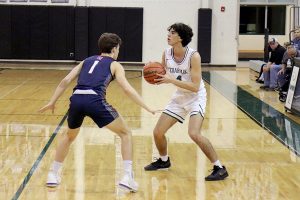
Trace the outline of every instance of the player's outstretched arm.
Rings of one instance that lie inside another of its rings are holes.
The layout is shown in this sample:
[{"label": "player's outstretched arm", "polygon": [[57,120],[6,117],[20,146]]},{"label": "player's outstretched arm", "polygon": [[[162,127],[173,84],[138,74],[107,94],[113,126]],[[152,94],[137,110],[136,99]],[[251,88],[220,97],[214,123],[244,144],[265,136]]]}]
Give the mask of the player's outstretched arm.
[{"label": "player's outstretched arm", "polygon": [[142,98],[130,84],[127,80],[125,76],[125,72],[123,67],[120,63],[116,62],[113,62],[111,65],[111,69],[113,76],[114,74],[117,82],[123,90],[126,95],[131,98],[134,102],[142,107],[149,112],[153,113],[154,115],[156,111],[153,110],[148,107],[144,102]]},{"label": "player's outstretched arm", "polygon": [[83,63],[82,61],[81,63],[76,66],[76,67],[72,69],[68,75],[60,82],[50,100],[47,104],[38,110],[38,112],[42,113],[43,112],[50,109],[51,111],[52,109],[52,113],[54,113],[55,105],[56,102],[59,98],[64,92],[68,86],[79,74],[81,70]]}]

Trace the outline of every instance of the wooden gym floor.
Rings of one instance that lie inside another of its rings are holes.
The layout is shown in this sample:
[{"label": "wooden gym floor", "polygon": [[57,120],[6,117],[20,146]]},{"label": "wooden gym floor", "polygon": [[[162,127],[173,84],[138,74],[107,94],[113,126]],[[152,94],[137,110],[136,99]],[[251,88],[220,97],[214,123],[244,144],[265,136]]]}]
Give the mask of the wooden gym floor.
[{"label": "wooden gym floor", "polygon": [[[108,100],[119,111],[133,131],[134,155],[134,173],[140,187],[138,193],[125,193],[116,187],[122,171],[122,162],[120,154],[120,140],[106,129],[98,129],[90,119],[86,119],[79,135],[72,146],[64,164],[62,183],[56,190],[44,187],[49,167],[53,159],[57,142],[66,129],[65,119],[73,84],[57,103],[57,107],[54,114],[49,113],[41,114],[35,112],[48,101],[58,83],[69,72],[65,70],[50,70],[7,69],[3,68],[0,73],[0,199],[45,200],[45,199],[80,200],[104,199],[165,200],[254,200],[299,199],[300,189],[300,158],[300,117],[285,112],[283,103],[279,102],[277,93],[261,91],[255,80],[255,73],[247,68],[203,68],[203,78],[205,79],[208,98],[205,119],[201,132],[209,138],[216,149],[221,161],[228,169],[230,175],[226,180],[217,182],[205,182],[204,178],[211,168],[210,162],[189,138],[187,132],[187,121],[182,124],[176,124],[167,134],[172,166],[168,171],[146,172],[142,168],[158,156],[152,137],[152,131],[160,114],[153,116],[140,108],[124,96],[114,81],[108,90]],[[146,103],[157,109],[163,109],[175,88],[169,85],[156,86],[147,84],[140,76],[140,72],[126,71],[127,76],[131,84],[143,97]]]}]

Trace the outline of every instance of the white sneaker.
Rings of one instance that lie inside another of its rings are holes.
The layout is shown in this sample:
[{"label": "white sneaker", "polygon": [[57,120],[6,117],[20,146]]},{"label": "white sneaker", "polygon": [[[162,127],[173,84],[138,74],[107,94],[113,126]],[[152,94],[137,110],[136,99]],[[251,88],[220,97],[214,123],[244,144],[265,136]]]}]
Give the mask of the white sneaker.
[{"label": "white sneaker", "polygon": [[135,180],[134,182],[133,174],[131,177],[129,174],[125,174],[121,181],[119,183],[119,187],[125,188],[126,189],[130,191],[131,192],[137,192],[138,190],[138,184]]},{"label": "white sneaker", "polygon": [[46,184],[47,187],[56,187],[60,184],[61,180],[61,178],[59,174],[57,173],[52,172],[54,171],[49,171]]}]

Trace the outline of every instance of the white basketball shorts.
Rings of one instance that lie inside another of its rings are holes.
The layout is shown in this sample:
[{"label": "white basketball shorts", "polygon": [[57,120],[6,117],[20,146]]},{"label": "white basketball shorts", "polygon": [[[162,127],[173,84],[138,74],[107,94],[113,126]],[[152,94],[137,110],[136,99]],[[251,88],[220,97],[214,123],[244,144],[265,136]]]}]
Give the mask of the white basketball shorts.
[{"label": "white basketball shorts", "polygon": [[175,92],[171,100],[167,105],[164,111],[162,112],[176,119],[182,124],[187,114],[191,116],[193,115],[200,114],[204,119],[204,115],[206,106],[206,92],[205,88],[201,88],[201,90],[197,93],[178,91]]}]

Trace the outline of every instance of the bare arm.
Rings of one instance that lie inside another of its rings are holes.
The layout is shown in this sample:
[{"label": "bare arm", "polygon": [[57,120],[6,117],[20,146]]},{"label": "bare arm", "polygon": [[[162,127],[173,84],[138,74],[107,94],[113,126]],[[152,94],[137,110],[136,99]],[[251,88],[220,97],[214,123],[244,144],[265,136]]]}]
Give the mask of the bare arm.
[{"label": "bare arm", "polygon": [[[202,78],[201,71],[201,60],[200,56],[198,52],[194,53],[191,59],[191,78],[192,82],[180,81],[174,78],[167,74],[164,75],[156,74],[162,78],[158,79],[157,80],[157,84],[167,83],[171,83],[177,86],[178,87],[194,92],[198,92],[200,86],[200,82]],[[164,54],[163,56],[163,64],[164,62]]]},{"label": "bare arm", "polygon": [[111,65],[111,69],[113,76],[114,74],[117,82],[123,90],[125,94],[137,104],[153,114],[155,113],[155,111],[151,109],[146,105],[141,97],[131,85],[130,85],[125,76],[125,72],[123,67],[120,63],[116,62],[113,62]]},{"label": "bare arm", "polygon": [[51,109],[53,114],[55,108],[55,104],[56,102],[59,98],[64,92],[68,86],[79,74],[81,70],[83,63],[82,61],[80,64],[79,64],[71,70],[69,74],[60,82],[50,100],[46,105],[39,110],[39,112],[43,112],[49,109]]},{"label": "bare arm", "polygon": [[165,57],[165,51],[162,56],[162,60],[161,64],[166,68]]},{"label": "bare arm", "polygon": [[277,74],[279,75],[280,74],[284,74],[286,70],[286,64],[281,64],[281,68],[278,72]]}]

